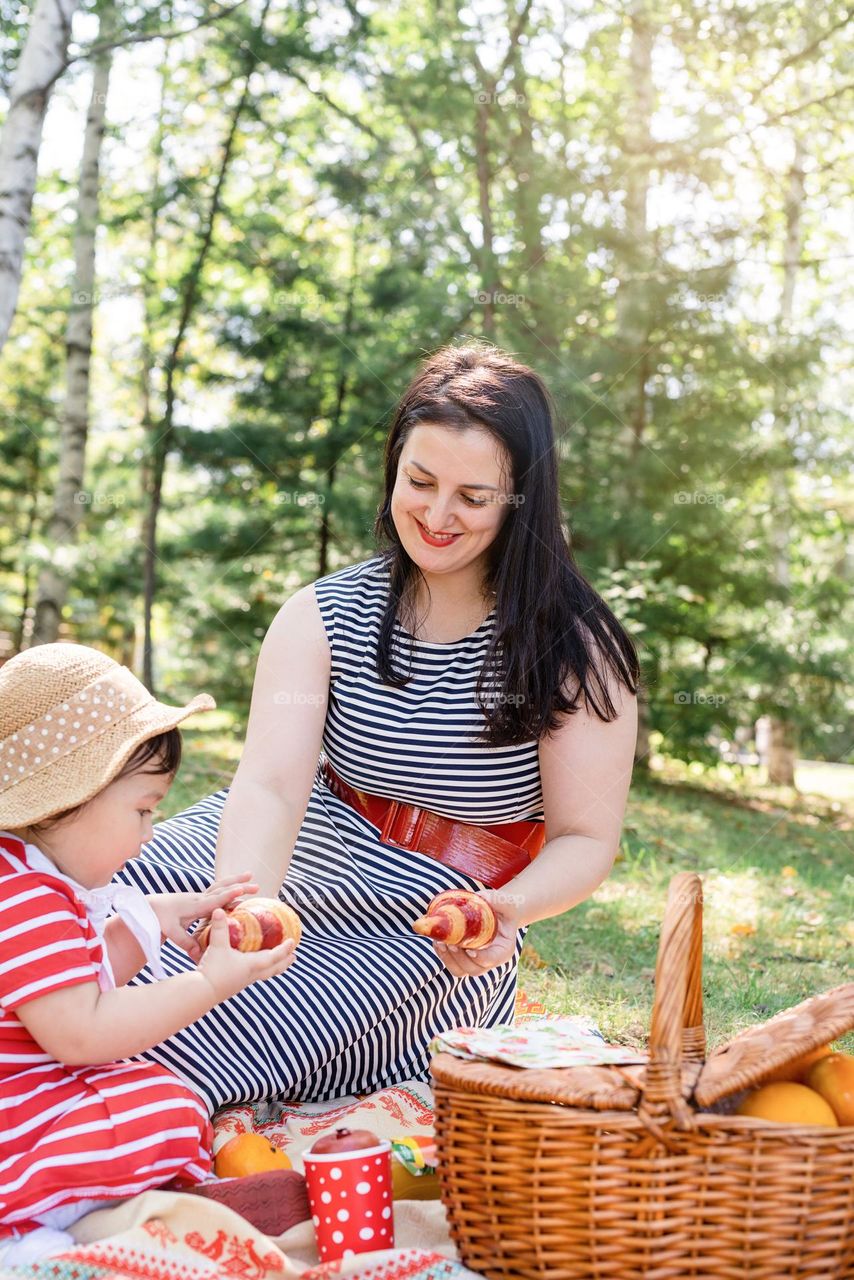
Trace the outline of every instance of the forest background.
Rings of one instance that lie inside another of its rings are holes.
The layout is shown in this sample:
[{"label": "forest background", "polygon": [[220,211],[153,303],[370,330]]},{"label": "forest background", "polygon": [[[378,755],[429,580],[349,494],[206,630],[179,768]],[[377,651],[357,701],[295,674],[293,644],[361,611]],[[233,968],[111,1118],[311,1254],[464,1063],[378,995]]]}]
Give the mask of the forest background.
[{"label": "forest background", "polygon": [[[7,255],[0,270],[9,337],[1,357],[0,620],[5,653],[59,635],[100,645],[177,697],[203,686],[244,719],[258,644],[277,607],[298,584],[370,555],[388,414],[423,355],[444,343],[478,336],[515,352],[543,374],[558,404],[564,514],[578,561],[641,645],[647,696],[639,762],[655,747],[698,762],[752,749],[756,719],[767,716],[774,779],[792,783],[797,758],[849,760],[845,603],[852,580],[849,371],[843,336],[850,319],[851,9],[843,4],[642,3],[478,0],[477,4],[249,0],[222,7],[182,0],[155,4],[0,4],[3,90],[20,106],[22,52],[39,19],[50,22],[55,62],[15,318]],[[17,176],[7,152],[1,226]]]},{"label": "forest background", "polygon": [[618,869],[589,903],[532,931],[527,986],[552,1006],[588,1009],[615,1035],[640,1036],[634,1017],[647,998],[664,886],[672,869],[703,869],[710,914],[711,1017],[725,1031],[846,975],[851,940],[851,582],[851,284],[852,8],[843,3],[629,0],[391,0],[238,0],[234,3],[0,0],[0,659],[57,637],[101,646],[172,700],[210,690],[220,709],[196,729],[170,812],[227,782],[239,757],[257,651],[276,609],[300,584],[371,555],[384,441],[392,409],[422,357],[443,344],[479,339],[512,351],[543,375],[558,406],[561,495],[576,560],[639,644],[644,681],[635,777]]}]

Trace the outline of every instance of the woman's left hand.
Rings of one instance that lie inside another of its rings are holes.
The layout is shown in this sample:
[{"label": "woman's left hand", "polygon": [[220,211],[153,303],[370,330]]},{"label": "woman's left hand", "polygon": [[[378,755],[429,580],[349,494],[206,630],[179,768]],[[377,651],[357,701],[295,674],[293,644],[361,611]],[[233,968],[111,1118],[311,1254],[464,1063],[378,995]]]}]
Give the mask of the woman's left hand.
[{"label": "woman's left hand", "polygon": [[195,937],[186,931],[196,920],[207,920],[216,908],[235,905],[242,898],[252,896],[259,891],[249,872],[234,876],[224,877],[215,881],[202,892],[168,893],[147,895],[147,900],[158,917],[162,934],[184,950],[196,961],[200,959],[201,951]]},{"label": "woman's left hand", "polygon": [[434,942],[435,951],[451,973],[458,977],[480,975],[511,960],[515,953],[518,930],[523,927],[520,912],[521,903],[510,893],[502,890],[482,889],[478,894],[488,901],[496,914],[498,926],[495,937],[491,943],[480,949],[466,949],[464,945],[451,945]]}]

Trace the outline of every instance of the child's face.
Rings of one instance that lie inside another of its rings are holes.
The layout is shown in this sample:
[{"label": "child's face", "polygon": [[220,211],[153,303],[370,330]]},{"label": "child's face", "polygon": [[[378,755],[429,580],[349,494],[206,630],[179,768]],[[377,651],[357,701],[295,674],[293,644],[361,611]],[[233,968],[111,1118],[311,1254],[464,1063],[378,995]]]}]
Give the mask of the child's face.
[{"label": "child's face", "polygon": [[172,775],[138,770],[114,781],[87,803],[79,813],[43,833],[34,841],[56,864],[60,871],[88,889],[105,886],[127,861],[138,856],[141,847],[153,836],[152,813],[167,793],[172,781]]}]

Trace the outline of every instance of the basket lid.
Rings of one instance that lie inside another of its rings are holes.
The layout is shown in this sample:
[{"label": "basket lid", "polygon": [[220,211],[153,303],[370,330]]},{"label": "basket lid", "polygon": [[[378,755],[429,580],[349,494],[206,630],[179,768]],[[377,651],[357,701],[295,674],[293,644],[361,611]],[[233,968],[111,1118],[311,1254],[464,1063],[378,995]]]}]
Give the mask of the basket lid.
[{"label": "basket lid", "polygon": [[788,1063],[854,1029],[854,983],[848,983],[812,997],[779,1013],[764,1023],[746,1029],[710,1054],[700,1073],[693,1099],[703,1108],[741,1090],[760,1084],[765,1076]]},{"label": "basket lid", "polygon": [[589,1109],[630,1111],[638,1104],[640,1081],[645,1070],[645,1064],[546,1068],[518,1067],[474,1059],[462,1059],[444,1051],[432,1056],[430,1068],[434,1081],[470,1093],[507,1098],[514,1101],[544,1102]]}]

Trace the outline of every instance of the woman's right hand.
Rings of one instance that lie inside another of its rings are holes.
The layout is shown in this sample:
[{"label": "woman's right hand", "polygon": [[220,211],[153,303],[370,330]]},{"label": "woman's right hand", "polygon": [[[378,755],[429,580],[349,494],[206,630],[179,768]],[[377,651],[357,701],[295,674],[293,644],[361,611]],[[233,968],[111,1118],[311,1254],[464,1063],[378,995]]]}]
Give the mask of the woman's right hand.
[{"label": "woman's right hand", "polygon": [[197,967],[213,988],[219,1001],[225,1000],[255,982],[269,978],[285,971],[294,960],[295,944],[291,938],[274,948],[255,952],[241,952],[231,947],[226,912],[218,907],[212,912],[208,945]]}]

